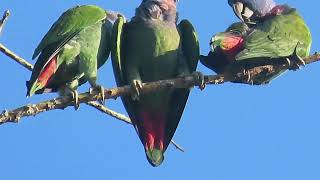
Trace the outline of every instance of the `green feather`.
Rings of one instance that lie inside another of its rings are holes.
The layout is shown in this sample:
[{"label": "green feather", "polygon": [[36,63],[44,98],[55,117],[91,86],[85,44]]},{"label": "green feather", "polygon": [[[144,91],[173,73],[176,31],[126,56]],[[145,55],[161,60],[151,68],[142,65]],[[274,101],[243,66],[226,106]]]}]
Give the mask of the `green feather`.
[{"label": "green feather", "polygon": [[105,19],[107,15],[105,11],[99,7],[92,5],[87,5],[83,6],[77,6],[70,9],[61,15],[59,19],[55,22],[48,32],[41,41],[34,53],[32,59],[36,58],[44,48],[51,44],[56,44],[61,45],[65,44],[66,41],[70,40],[73,36],[77,34],[85,28],[89,26],[93,25]]},{"label": "green feather", "polygon": [[245,46],[244,50],[236,56],[236,60],[245,60],[253,58],[259,58],[263,57],[272,58],[287,57],[293,54],[296,47],[297,47],[297,55],[303,57],[308,56],[310,52],[311,42],[311,34],[307,26],[304,22],[302,18],[295,9],[291,9],[291,10],[288,14],[280,15],[276,16],[265,21],[259,24],[254,28],[253,32],[246,37]]},{"label": "green feather", "polygon": [[[33,58],[37,57],[40,54],[34,67],[30,80],[27,84],[29,97],[35,93],[41,93],[45,91],[56,92],[61,87],[67,86],[72,89],[76,89],[80,85],[88,81],[89,81],[92,86],[96,86],[97,69],[103,65],[109,56],[110,51],[110,47],[112,24],[107,18],[106,11],[96,6],[90,5],[83,6],[80,6],[67,10],[54,24],[39,44],[34,53]],[[57,70],[51,78],[48,87],[44,87],[44,85],[39,85],[38,78],[46,66],[54,56],[57,56]]]}]

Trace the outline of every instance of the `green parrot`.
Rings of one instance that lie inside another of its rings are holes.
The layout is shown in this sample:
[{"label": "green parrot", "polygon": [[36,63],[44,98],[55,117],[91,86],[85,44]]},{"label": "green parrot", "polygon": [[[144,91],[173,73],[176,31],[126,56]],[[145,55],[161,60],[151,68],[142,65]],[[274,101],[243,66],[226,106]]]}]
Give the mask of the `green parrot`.
[{"label": "green parrot", "polygon": [[201,63],[214,71],[218,74],[222,74],[227,71],[229,67],[234,65],[236,60],[235,61],[235,57],[243,48],[245,39],[245,35],[247,34],[250,29],[245,23],[241,22],[236,22],[238,23],[234,23],[227,28],[225,32],[220,32],[213,36],[210,42],[210,46],[211,50],[207,56],[201,56]]},{"label": "green parrot", "polygon": [[75,108],[79,107],[77,87],[88,81],[93,88],[89,90],[95,89],[101,91],[103,100],[104,98],[103,87],[97,84],[97,71],[107,60],[111,50],[111,40],[112,24],[110,20],[114,15],[107,12],[99,7],[92,5],[86,5],[82,6],[77,6],[66,11],[60,17],[53,25],[49,31],[44,37],[36,49],[33,55],[33,59],[39,56],[34,66],[30,80],[27,83],[27,96],[49,92],[59,92],[62,96],[71,93],[75,101]]},{"label": "green parrot", "polygon": [[181,21],[177,26],[177,0],[143,0],[130,22],[125,22],[124,18],[120,17],[115,23],[112,35],[112,62],[115,76],[118,86],[131,85],[132,89],[132,95],[123,97],[122,100],[143,145],[145,150],[146,156],[150,164],[155,167],[160,165],[164,159],[164,154],[174,134],[179,122],[186,104],[190,90],[188,89],[177,89],[163,90],[148,94],[140,94],[142,83],[174,78],[178,76],[193,73],[196,69],[199,58],[199,44],[197,35],[192,25],[186,20]]},{"label": "green parrot", "polygon": [[[312,38],[310,31],[303,19],[294,8],[292,8],[287,5],[277,5],[271,0],[228,0],[229,4],[233,7],[234,12],[247,27],[243,31],[235,29],[229,28],[226,32],[217,34],[211,41],[212,46],[211,53],[206,57],[202,57],[201,62],[211,69],[220,71],[217,73],[222,73],[226,71],[233,71],[237,72],[258,66],[272,64],[277,61],[289,64],[292,70],[298,69],[300,65],[306,65],[302,58],[308,56],[310,52]],[[255,85],[266,84],[286,71],[278,67],[274,72],[262,72],[254,77],[249,76],[248,81],[242,83],[257,84]],[[217,53],[227,58],[217,59],[216,57]]]}]

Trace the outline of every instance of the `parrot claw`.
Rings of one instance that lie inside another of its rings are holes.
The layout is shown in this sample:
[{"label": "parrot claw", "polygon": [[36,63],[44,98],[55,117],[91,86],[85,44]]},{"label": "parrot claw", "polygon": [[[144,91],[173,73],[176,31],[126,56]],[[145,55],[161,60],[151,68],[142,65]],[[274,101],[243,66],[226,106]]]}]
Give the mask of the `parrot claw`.
[{"label": "parrot claw", "polygon": [[306,62],[303,60],[304,59],[299,56],[297,56],[297,58],[301,65],[304,67],[306,66]]},{"label": "parrot claw", "polygon": [[132,100],[137,101],[139,101],[140,98],[139,97],[141,93],[142,87],[142,81],[140,80],[132,80],[131,85],[131,96]]},{"label": "parrot claw", "polygon": [[60,96],[66,96],[70,97],[71,95],[72,100],[74,103],[74,109],[77,110],[78,110],[80,106],[79,99],[79,95],[77,91],[78,90],[75,90],[72,88],[68,86],[63,86],[65,87],[59,88],[58,92],[59,91]]},{"label": "parrot claw", "polygon": [[96,85],[96,86],[89,88],[89,93],[92,94],[93,94],[94,91],[99,91],[100,95],[101,95],[100,102],[100,103],[104,105],[105,103],[105,91],[104,87],[100,85]]},{"label": "parrot claw", "polygon": [[286,60],[286,63],[289,67],[291,64],[291,62],[289,58],[284,59]]},{"label": "parrot claw", "polygon": [[198,79],[199,84],[199,88],[201,91],[205,89],[206,85],[205,83],[205,79],[203,73],[197,71],[192,73],[192,74],[196,75]]},{"label": "parrot claw", "polygon": [[300,69],[301,66],[305,67],[306,63],[300,56],[296,55],[295,55],[290,59],[291,58],[286,58],[287,63],[289,66],[289,70],[293,70],[294,71]]},{"label": "parrot claw", "polygon": [[79,95],[77,91],[75,90],[73,91],[71,91],[72,97],[74,101],[75,106],[74,104],[75,111],[76,110],[78,110],[80,106],[79,99]]},{"label": "parrot claw", "polygon": [[243,72],[242,72],[245,77],[246,75],[247,80],[246,78],[245,81],[247,84],[253,85],[254,84],[252,78],[250,71],[249,71],[244,68],[243,67]]}]

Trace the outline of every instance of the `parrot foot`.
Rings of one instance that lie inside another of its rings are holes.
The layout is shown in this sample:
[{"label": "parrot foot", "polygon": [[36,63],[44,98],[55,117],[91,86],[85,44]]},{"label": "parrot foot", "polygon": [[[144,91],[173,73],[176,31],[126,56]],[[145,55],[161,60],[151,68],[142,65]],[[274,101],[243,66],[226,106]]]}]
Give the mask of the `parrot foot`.
[{"label": "parrot foot", "polygon": [[77,110],[78,110],[80,106],[79,99],[79,94],[76,89],[75,91],[73,88],[67,86],[63,86],[65,87],[59,88],[58,93],[59,91],[60,96],[71,96],[72,100],[74,103],[74,109]]},{"label": "parrot foot", "polygon": [[289,70],[294,70],[292,71],[299,70],[302,65],[303,67],[307,64],[306,63],[301,57],[297,55],[294,55],[290,58],[286,58],[286,61],[289,66]]},{"label": "parrot foot", "polygon": [[197,71],[192,73],[192,74],[196,76],[197,76],[199,84],[199,88],[201,91],[205,89],[206,85],[205,83],[205,79],[203,73]]},{"label": "parrot foot", "polygon": [[142,85],[143,87],[142,82],[141,80],[132,80],[131,83],[131,96],[132,100],[137,101],[139,101],[140,98],[138,97],[141,95]]},{"label": "parrot foot", "polygon": [[244,79],[244,82],[248,84],[253,85],[254,84],[252,78],[250,71],[246,70],[248,69],[243,68],[242,74],[243,72],[244,77],[246,77],[246,79]]},{"label": "parrot foot", "polygon": [[99,85],[96,85],[94,86],[89,89],[89,93],[92,94],[93,94],[94,90],[95,91],[99,92],[101,96],[100,101],[100,103],[104,105],[105,103],[105,90],[103,86]]}]

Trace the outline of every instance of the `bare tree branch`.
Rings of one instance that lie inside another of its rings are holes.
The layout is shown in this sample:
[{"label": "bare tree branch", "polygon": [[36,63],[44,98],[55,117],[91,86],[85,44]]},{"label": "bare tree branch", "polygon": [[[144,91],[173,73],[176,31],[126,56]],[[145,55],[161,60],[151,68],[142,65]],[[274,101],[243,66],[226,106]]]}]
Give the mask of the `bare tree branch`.
[{"label": "bare tree branch", "polygon": [[[0,124],[11,122],[17,123],[23,117],[34,116],[40,113],[52,110],[59,109],[64,109],[69,106],[73,106],[71,97],[59,97],[54,99],[38,103],[39,104],[30,104],[16,109],[11,111],[4,111],[0,116]],[[198,74],[192,74],[186,76],[174,79],[157,81],[156,82],[144,83],[142,89],[142,94],[145,94],[161,90],[175,88],[190,88],[196,86],[200,86],[202,82]],[[244,81],[244,79],[247,79],[246,74],[240,72],[236,74],[226,74],[212,75],[204,76],[204,84],[221,84],[226,82],[239,81]],[[121,96],[125,96],[130,95],[131,91],[131,87],[127,85],[128,86],[119,87],[115,88],[105,89],[105,99],[115,99]],[[271,72],[277,69],[287,69],[291,67],[286,64],[282,65],[271,65],[261,66],[253,68],[246,70],[253,76],[255,76],[262,72],[266,71]],[[79,103],[85,103],[101,99],[101,95],[93,91],[93,94],[83,93],[79,95]],[[304,58],[306,65],[320,60],[320,54],[317,53],[309,57]]]},{"label": "bare tree branch", "polygon": [[132,124],[132,122],[130,118],[124,115],[114,111],[99,103],[91,101],[92,102],[87,102],[86,104],[92,107],[93,107],[103,113],[111,116],[127,124]]},{"label": "bare tree branch", "polygon": [[1,34],[3,27],[5,23],[10,15],[10,11],[8,10],[6,10],[3,15],[2,19],[0,21],[0,34]]},{"label": "bare tree branch", "polygon": [[[11,122],[17,123],[23,117],[34,116],[40,113],[52,110],[59,109],[64,109],[69,106],[73,106],[72,99],[69,97],[59,97],[54,99],[38,103],[39,104],[32,104],[21,107],[11,111],[4,111],[0,116],[0,124]],[[175,79],[156,81],[158,82],[145,83],[143,84],[142,93],[144,94],[153,92],[164,89],[177,88],[189,88],[195,86],[200,86],[202,82],[199,74],[192,74],[187,76],[186,76]],[[221,84],[227,82],[239,81],[243,81],[248,77],[242,72],[234,74],[224,74],[204,76],[204,84]],[[261,66],[246,70],[253,76],[257,75],[263,72],[272,72],[279,69],[287,69],[291,67],[287,64],[273,64]],[[131,86],[126,86],[122,87],[105,89],[106,99],[115,99],[118,97],[123,96],[130,95],[131,90]],[[79,99],[80,103],[87,103],[92,101],[96,101],[101,98],[100,95],[94,92],[95,94],[84,93],[79,95]],[[320,54],[316,53],[311,56],[304,59],[307,65],[320,60]],[[17,56],[14,53],[10,51],[9,55],[4,53],[14,60],[17,61],[22,59],[22,62],[28,62],[21,58],[12,58]],[[32,65],[27,68],[32,70]],[[112,116],[112,113],[108,114]]]},{"label": "bare tree branch", "polygon": [[15,61],[24,67],[31,71],[32,71],[33,67],[34,66],[27,61],[17,55],[13,52],[7,48],[2,44],[0,42],[0,51],[9,57],[11,57],[9,58]]},{"label": "bare tree branch", "polygon": [[[107,114],[127,124],[132,124],[132,122],[130,118],[124,115],[114,111],[104,106],[103,105],[96,102],[87,102],[86,104],[90,105],[90,106],[95,108],[105,114]],[[172,139],[171,143],[176,149],[182,152],[185,152],[184,148],[182,147],[173,140]]]},{"label": "bare tree branch", "polygon": [[[35,116],[40,113],[52,110],[59,109],[64,109],[68,107],[74,105],[71,97],[67,96],[59,97],[54,99],[41,102],[37,104],[29,104],[11,111],[4,111],[0,116],[0,124],[10,122],[17,123],[23,117]],[[143,84],[142,92],[143,94],[147,93],[154,92],[160,89],[178,88],[182,88],[191,87],[199,81],[197,75],[190,75],[185,77],[176,79],[159,81],[158,82],[146,83]],[[131,91],[131,86],[125,86],[123,87],[113,88],[109,89],[105,89],[105,99],[115,99],[118,97],[123,96],[130,95]],[[93,92],[93,94],[85,93],[79,94],[79,103],[86,103],[92,101],[96,101],[102,98],[98,92]]]}]

